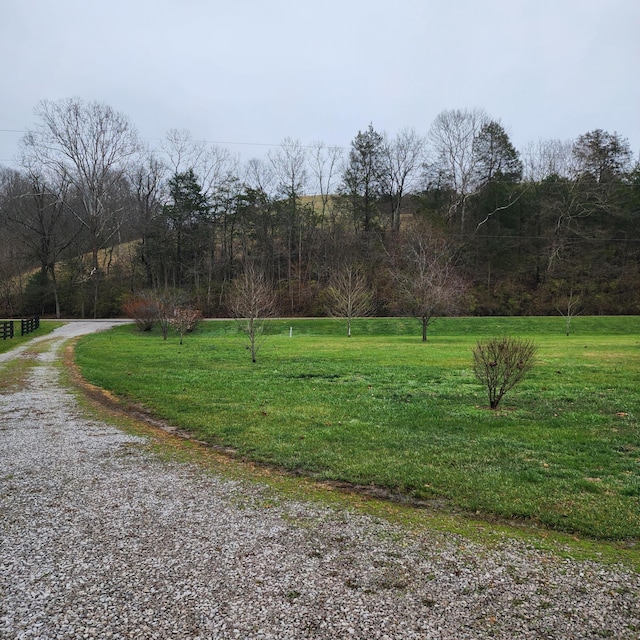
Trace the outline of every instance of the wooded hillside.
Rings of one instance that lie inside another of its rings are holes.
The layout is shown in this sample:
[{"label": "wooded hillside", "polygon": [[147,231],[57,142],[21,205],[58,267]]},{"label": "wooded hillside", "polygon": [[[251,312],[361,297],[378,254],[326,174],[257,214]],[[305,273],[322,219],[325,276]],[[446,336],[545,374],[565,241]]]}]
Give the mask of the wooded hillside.
[{"label": "wooded hillside", "polygon": [[571,141],[541,140],[520,151],[514,148],[504,126],[479,109],[443,111],[423,135],[408,128],[392,138],[370,126],[356,134],[348,150],[287,139],[264,158],[241,163],[225,149],[193,141],[187,132],[170,131],[159,150],[145,148],[128,119],[104,104],[65,100],[38,104],[39,125],[23,137],[21,169],[0,168],[0,316],[30,314],[97,317],[119,315],[126,297],[148,290],[177,292],[207,316],[227,315],[230,284],[249,267],[266,278],[276,292],[278,312],[283,315],[327,315],[342,275],[355,274],[368,295],[364,313],[414,315],[422,319],[449,314],[635,314],[640,312],[640,168],[624,136],[595,129]]}]

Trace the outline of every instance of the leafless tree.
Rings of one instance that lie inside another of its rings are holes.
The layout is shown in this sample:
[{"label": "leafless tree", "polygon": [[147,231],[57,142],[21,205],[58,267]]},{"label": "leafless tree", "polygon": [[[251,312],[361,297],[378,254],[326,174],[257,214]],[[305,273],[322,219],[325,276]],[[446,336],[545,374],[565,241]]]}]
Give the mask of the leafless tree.
[{"label": "leafless tree", "polygon": [[429,163],[431,171],[437,173],[441,181],[450,187],[454,195],[449,210],[449,219],[452,224],[456,216],[459,220],[461,230],[464,234],[467,200],[477,189],[478,164],[479,159],[474,149],[474,143],[483,126],[489,123],[489,117],[483,109],[450,110],[443,111],[436,117],[429,131],[428,138],[432,149],[433,157]]},{"label": "leafless tree", "polygon": [[252,158],[245,164],[244,168],[243,177],[244,181],[250,189],[264,193],[269,197],[274,197],[276,194],[276,175],[272,163],[258,158]]},{"label": "leafless tree", "polygon": [[400,216],[403,199],[407,192],[416,186],[418,178],[418,172],[424,161],[425,145],[425,140],[412,129],[404,129],[398,133],[394,139],[390,140],[385,139],[384,145],[385,165],[384,188],[389,196],[391,203],[391,229],[396,232],[400,230]]},{"label": "leafless tree", "polygon": [[229,293],[228,306],[230,313],[238,322],[240,329],[245,335],[248,341],[246,347],[250,351],[252,362],[256,362],[258,351],[264,339],[265,321],[276,313],[277,305],[276,295],[270,283],[263,272],[255,265],[250,263],[245,266],[243,273],[234,280]]},{"label": "leafless tree", "polygon": [[161,143],[160,146],[166,157],[166,162],[172,175],[185,172],[192,169],[200,176],[200,168],[207,151],[207,142],[194,140],[190,131],[186,130],[171,129],[166,133],[165,138]]},{"label": "leafless tree", "polygon": [[529,143],[524,150],[523,157],[524,179],[530,182],[540,182],[551,176],[556,176],[569,179],[575,172],[572,154],[573,142],[554,139],[542,139],[535,142]]},{"label": "leafless tree", "polygon": [[122,209],[113,202],[114,193],[120,188],[128,163],[139,147],[136,131],[125,116],[107,105],[96,102],[86,103],[76,97],[55,102],[41,101],[35,110],[40,121],[36,128],[25,135],[22,141],[23,152],[30,157],[32,165],[39,165],[62,180],[66,180],[76,190],[82,207],[73,210],[74,214],[85,229],[90,239],[92,259],[91,270],[94,287],[93,316],[97,317],[98,294],[100,278],[98,252],[119,232]]},{"label": "leafless tree", "polygon": [[328,213],[331,219],[331,228],[335,231],[335,208],[330,206],[331,198],[334,191],[334,180],[339,167],[343,152],[340,147],[327,147],[321,142],[317,142],[312,145],[312,149],[310,155],[310,167],[315,180],[321,205],[320,216],[320,226],[324,226]]},{"label": "leafless tree", "polygon": [[37,260],[40,270],[41,281],[46,283],[50,279],[55,306],[56,317],[60,318],[60,304],[57,279],[56,261],[75,239],[79,231],[77,225],[73,225],[71,218],[65,206],[69,185],[66,180],[59,180],[56,175],[47,177],[38,171],[39,168],[25,162],[24,172],[12,171],[4,171],[3,190],[5,198],[5,231],[13,231],[31,260]]},{"label": "leafless tree", "polygon": [[136,229],[139,235],[140,249],[140,257],[145,269],[147,286],[151,287],[159,285],[154,278],[154,272],[152,258],[148,244],[148,240],[153,228],[161,213],[162,207],[166,199],[167,181],[167,166],[153,153],[149,150],[145,150],[137,159],[129,165],[128,178],[133,194],[137,210]]},{"label": "leafless tree", "polygon": [[438,317],[455,313],[459,310],[466,287],[462,278],[458,275],[455,265],[455,257],[448,247],[444,239],[439,237],[430,229],[421,229],[414,227],[409,233],[404,249],[404,268],[399,269],[397,276],[401,298],[406,311],[421,322],[422,330],[422,341],[427,342],[429,325]]},{"label": "leafless tree", "polygon": [[525,377],[534,365],[537,348],[534,341],[510,337],[503,337],[480,340],[473,350],[474,366],[474,373],[479,382],[486,386],[489,398],[490,408],[497,409],[502,397]]},{"label": "leafless tree", "polygon": [[580,306],[580,295],[574,293],[573,289],[571,289],[566,297],[564,301],[564,307],[560,303],[556,304],[556,308],[560,314],[565,318],[565,328],[566,336],[570,336],[571,323],[573,318],[581,314],[582,310]]},{"label": "leafless tree", "polygon": [[278,148],[268,153],[268,159],[272,166],[278,187],[278,195],[285,200],[281,209],[286,241],[287,280],[289,285],[289,292],[291,311],[294,310],[296,292],[299,300],[301,295],[302,284],[306,270],[308,254],[304,252],[304,238],[313,225],[309,215],[310,207],[301,204],[301,197],[305,195],[308,184],[308,151],[299,141],[286,138]]},{"label": "leafless tree", "polygon": [[305,193],[308,181],[308,172],[307,161],[308,151],[299,141],[286,137],[279,147],[268,152],[268,160],[272,166],[280,194],[286,198],[296,201]]},{"label": "leafless tree", "polygon": [[353,318],[369,316],[372,311],[373,294],[365,276],[356,265],[347,265],[344,269],[340,270],[332,277],[326,290],[327,304],[327,310],[332,317],[344,318],[347,322],[347,336],[351,338],[351,327]]}]

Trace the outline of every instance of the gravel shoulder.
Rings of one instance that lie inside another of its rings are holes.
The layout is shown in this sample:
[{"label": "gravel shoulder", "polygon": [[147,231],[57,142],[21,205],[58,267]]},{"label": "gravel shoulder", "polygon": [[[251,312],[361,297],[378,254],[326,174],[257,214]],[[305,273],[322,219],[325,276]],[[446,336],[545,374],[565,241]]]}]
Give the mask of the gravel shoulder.
[{"label": "gravel shoulder", "polygon": [[[57,365],[66,339],[110,325],[72,322],[46,337],[46,349],[38,354],[26,388],[11,389],[0,398],[0,638],[228,639],[409,639],[550,638],[559,639],[640,638],[640,575],[626,568],[563,559],[508,539],[491,549],[459,537],[426,531],[409,533],[401,527],[349,510],[296,501],[270,501],[267,486],[218,477],[190,464],[165,461],[153,453],[144,438],[133,436],[83,414],[72,393],[61,384]],[[1,363],[12,357],[25,357],[24,349],[0,360],[0,377],[6,374]]]}]

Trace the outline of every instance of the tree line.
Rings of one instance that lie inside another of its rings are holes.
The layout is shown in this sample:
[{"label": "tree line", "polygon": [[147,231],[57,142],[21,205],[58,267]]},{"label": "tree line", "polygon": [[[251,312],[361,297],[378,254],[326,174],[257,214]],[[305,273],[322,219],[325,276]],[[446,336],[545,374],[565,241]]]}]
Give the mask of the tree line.
[{"label": "tree line", "polygon": [[424,135],[408,128],[391,137],[371,125],[358,132],[347,149],[286,139],[263,158],[242,162],[224,148],[193,140],[188,132],[172,130],[155,151],[143,144],[128,117],[101,103],[70,99],[40,102],[36,108],[37,125],[23,136],[18,169],[0,168],[0,315],[36,314],[58,316],[96,317],[120,315],[127,300],[143,292],[176,292],[206,316],[228,315],[235,283],[255,272],[272,288],[278,314],[322,316],[354,303],[359,314],[413,315],[421,320],[424,340],[432,318],[453,313],[496,315],[575,313],[611,314],[640,312],[640,169],[627,140],[618,134],[595,129],[569,141],[541,140],[517,151],[502,123],[478,108],[440,112]]}]

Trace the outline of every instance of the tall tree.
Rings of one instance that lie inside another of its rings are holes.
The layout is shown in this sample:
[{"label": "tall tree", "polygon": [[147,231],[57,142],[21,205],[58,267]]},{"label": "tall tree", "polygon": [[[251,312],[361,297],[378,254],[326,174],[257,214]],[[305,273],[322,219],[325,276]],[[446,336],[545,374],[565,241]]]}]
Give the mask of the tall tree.
[{"label": "tall tree", "polygon": [[546,140],[543,139],[530,143],[524,149],[523,176],[527,182],[540,182],[551,176],[556,176],[569,179],[574,173],[573,168],[574,163],[572,155],[573,142],[554,139]]},{"label": "tall tree", "polygon": [[93,315],[97,318],[100,275],[98,252],[117,234],[121,221],[119,215],[121,211],[114,203],[112,196],[120,187],[129,160],[135,154],[139,147],[136,131],[125,116],[107,105],[96,102],[86,103],[77,97],[56,102],[41,101],[35,111],[40,121],[35,129],[27,133],[22,140],[23,152],[31,158],[31,163],[37,165],[57,176],[58,180],[68,182],[77,192],[81,206],[74,210],[74,214],[85,229],[89,239],[91,256],[91,276],[93,283]]},{"label": "tall tree", "polygon": [[480,185],[497,180],[512,182],[521,180],[523,172],[523,166],[517,151],[511,142],[507,133],[504,128],[499,122],[491,120],[481,127],[473,142],[473,153],[475,157],[475,163],[476,179]]},{"label": "tall tree", "polygon": [[573,154],[577,164],[577,172],[589,174],[597,183],[605,183],[620,179],[629,174],[632,168],[632,161],[633,155],[628,141],[615,133],[611,134],[599,129],[580,135],[573,147]]},{"label": "tall tree", "polygon": [[163,200],[165,196],[167,184],[166,174],[167,166],[149,150],[148,150],[129,166],[128,179],[132,190],[137,212],[135,224],[140,245],[139,252],[145,275],[146,286],[152,288],[159,285],[160,265],[164,263],[167,257],[164,250],[164,244],[157,236],[162,233],[161,217]]},{"label": "tall tree", "polygon": [[309,179],[308,172],[308,151],[299,141],[286,138],[279,147],[268,155],[278,186],[279,204],[278,209],[285,237],[285,255],[291,312],[295,311],[296,301],[300,302],[303,282],[310,264],[309,246],[308,239],[315,225],[312,214],[312,207],[301,202],[301,198],[306,192]]},{"label": "tall tree", "polygon": [[319,218],[321,229],[325,226],[327,215],[330,215],[331,227],[332,232],[335,231],[335,207],[330,206],[332,195],[334,191],[334,182],[339,162],[342,156],[342,149],[338,147],[326,147],[322,142],[317,142],[312,145],[312,150],[310,154],[310,163],[311,171],[315,180],[316,189],[320,199],[320,214]]},{"label": "tall tree", "polygon": [[423,164],[425,148],[425,141],[412,129],[404,129],[393,139],[384,143],[384,172],[382,177],[385,191],[390,200],[391,208],[391,230],[397,233],[400,229],[400,217],[403,199],[407,192],[416,186],[419,170]]},{"label": "tall tree", "polygon": [[374,130],[371,123],[365,132],[359,131],[351,144],[347,162],[342,174],[342,182],[339,192],[346,197],[355,230],[367,234],[374,229],[378,212],[377,207],[380,196],[383,192],[384,156],[384,139],[383,135]]},{"label": "tall tree", "polygon": [[439,182],[449,187],[452,197],[449,207],[448,218],[450,224],[458,223],[461,233],[464,234],[467,202],[478,186],[478,172],[479,158],[474,148],[474,144],[483,127],[489,123],[489,119],[484,110],[478,109],[466,110],[447,110],[442,112],[435,118],[428,135],[434,155],[430,164],[430,173],[438,177]]},{"label": "tall tree", "polygon": [[28,259],[37,261],[39,268],[38,280],[39,296],[39,313],[45,313],[45,294],[52,292],[56,317],[60,317],[60,302],[57,278],[56,264],[60,256],[75,239],[79,231],[78,226],[74,225],[66,209],[68,183],[51,181],[31,167],[27,167],[24,173],[12,172],[11,177],[6,183],[5,197],[7,197],[5,218],[8,224],[7,228],[13,230],[26,249]]},{"label": "tall tree", "polygon": [[204,193],[196,175],[192,168],[184,172],[175,174],[168,182],[168,187],[170,202],[164,205],[163,213],[167,221],[173,244],[173,287],[181,287],[185,284],[187,272],[193,269],[198,258],[202,243],[208,231],[206,223],[210,208],[209,200]]}]

